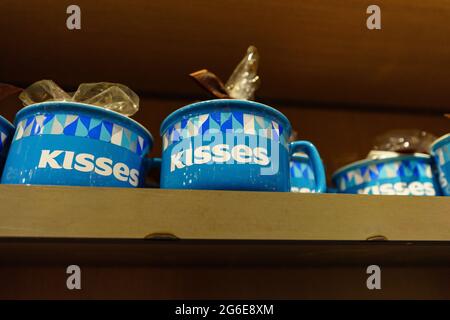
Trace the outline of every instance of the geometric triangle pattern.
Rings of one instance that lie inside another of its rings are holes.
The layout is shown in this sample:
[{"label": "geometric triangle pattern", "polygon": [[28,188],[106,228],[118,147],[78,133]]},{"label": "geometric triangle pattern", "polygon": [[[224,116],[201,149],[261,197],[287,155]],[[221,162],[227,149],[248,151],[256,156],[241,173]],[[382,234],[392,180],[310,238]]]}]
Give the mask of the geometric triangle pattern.
[{"label": "geometric triangle pattern", "polygon": [[278,123],[265,117],[245,113],[237,111],[227,112],[215,112],[198,115],[183,119],[167,128],[162,138],[163,142],[163,151],[172,144],[180,141],[183,139],[194,137],[202,134],[208,131],[226,133],[230,131],[235,131],[235,133],[241,133],[260,136],[266,138],[277,141],[281,141],[283,146],[287,145],[288,138],[283,130],[282,126]]},{"label": "geometric triangle pattern", "polygon": [[401,159],[396,161],[391,161],[384,163],[375,163],[364,165],[352,170],[348,171],[343,174],[338,174],[334,179],[340,190],[344,190],[364,184],[383,179],[395,178],[399,177],[400,178],[415,179],[426,178],[433,179],[433,174],[430,159]]},{"label": "geometric triangle pattern", "polygon": [[139,155],[143,155],[147,153],[149,148],[149,142],[134,132],[121,126],[106,120],[93,118],[86,116],[82,116],[67,114],[48,114],[33,116],[22,120],[17,124],[15,135],[13,139],[15,141],[29,136],[44,135],[61,135],[82,137],[106,142],[123,147]]},{"label": "geometric triangle pattern", "polygon": [[290,164],[290,173],[291,177],[295,178],[299,178],[313,181],[315,180],[314,175],[314,173],[309,163],[291,161]]}]

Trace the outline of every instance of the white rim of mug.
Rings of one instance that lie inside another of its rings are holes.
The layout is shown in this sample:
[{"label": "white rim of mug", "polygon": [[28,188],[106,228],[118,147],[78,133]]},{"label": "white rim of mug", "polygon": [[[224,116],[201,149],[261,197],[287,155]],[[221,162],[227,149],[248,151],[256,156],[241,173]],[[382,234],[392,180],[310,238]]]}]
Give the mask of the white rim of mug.
[{"label": "white rim of mug", "polygon": [[[92,105],[78,102],[66,101],[50,101],[46,102],[42,102],[34,104],[29,105],[24,107],[17,112],[15,117],[14,124],[16,124],[18,118],[29,112],[33,109],[37,109],[42,105],[46,105],[51,104],[49,105],[62,104],[75,105],[83,108],[92,109],[96,111],[104,112],[113,116],[120,118],[125,122],[130,122],[140,128],[143,132],[147,134],[150,142],[150,150],[153,147],[154,141],[152,134],[141,124],[135,120],[129,117],[125,116],[120,113],[113,110],[108,109],[97,106]],[[29,114],[33,114],[32,112]]]},{"label": "white rim of mug", "polygon": [[423,153],[403,154],[398,153],[398,156],[394,157],[379,159],[362,159],[344,166],[335,171],[332,175],[332,180],[334,180],[337,176],[341,174],[345,171],[349,171],[354,170],[360,167],[369,163],[376,163],[389,162],[403,160],[409,158],[419,158],[424,159],[431,160],[431,156],[427,154]]},{"label": "white rim of mug", "polygon": [[[295,152],[290,158],[290,162],[305,162],[309,163],[310,161],[310,159],[307,154],[306,154],[302,152]],[[323,164],[323,161],[322,162]]]}]

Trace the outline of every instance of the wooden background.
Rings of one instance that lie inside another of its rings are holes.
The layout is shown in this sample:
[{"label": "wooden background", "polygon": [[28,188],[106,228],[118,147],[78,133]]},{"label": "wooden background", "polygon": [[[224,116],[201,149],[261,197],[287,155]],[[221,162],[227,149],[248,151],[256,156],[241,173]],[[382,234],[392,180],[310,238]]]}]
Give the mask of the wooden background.
[{"label": "wooden background", "polygon": [[[450,2],[443,0],[377,0],[382,12],[382,30],[370,31],[366,28],[366,8],[374,2],[367,0],[177,0],[75,1],[82,9],[82,30],[70,32],[66,27],[66,8],[74,2],[67,0],[1,0],[0,5],[0,81],[25,87],[40,79],[52,79],[68,90],[74,90],[80,82],[110,81],[126,84],[141,95],[141,111],[134,117],[150,130],[156,139],[152,156],[160,155],[159,125],[169,113],[184,105],[208,98],[186,75],[193,71],[206,67],[226,80],[250,44],[257,46],[261,55],[260,73],[262,84],[256,99],[277,108],[288,116],[300,139],[310,140],[317,146],[325,163],[328,175],[341,166],[364,157],[371,148],[374,137],[386,130],[400,128],[416,128],[429,131],[439,136],[449,132],[449,122],[441,114],[450,111]],[[1,298],[244,298],[449,298],[449,261],[432,263],[425,255],[420,255],[415,262],[383,266],[383,292],[368,291],[365,286],[367,260],[357,260],[366,253],[357,253],[353,265],[336,265],[336,246],[325,249],[324,257],[332,256],[335,261],[317,266],[284,264],[272,268],[262,265],[251,267],[237,265],[182,267],[172,264],[170,268],[148,264],[126,265],[119,259],[109,266],[101,264],[102,257],[110,257],[111,251],[96,255],[99,260],[90,263],[82,259],[85,285],[82,292],[70,292],[65,289],[65,266],[44,259],[19,263],[13,256],[25,258],[34,252],[58,256],[56,250],[24,244],[24,252],[7,239],[1,242]],[[0,113],[11,120],[21,107],[17,97],[13,96],[0,103]],[[79,257],[84,253],[76,248],[67,252],[66,258]],[[408,250],[400,249],[399,259],[410,256]]]},{"label": "wooden background", "polygon": [[[440,135],[449,132],[449,122],[442,117],[442,113],[450,110],[450,43],[447,38],[450,33],[450,3],[440,0],[423,2],[401,0],[376,2],[382,8],[382,30],[369,31],[365,26],[369,1],[312,1],[267,1],[247,0],[217,1],[197,0],[188,2],[180,0],[154,1],[135,0],[123,1],[78,1],[82,14],[82,30],[70,32],[66,27],[66,9],[71,1],[3,0],[0,4],[0,81],[24,87],[40,79],[52,79],[68,90],[73,90],[80,82],[107,81],[125,83],[141,95],[141,111],[134,117],[152,132],[157,141],[152,156],[160,155],[159,124],[169,113],[188,103],[208,98],[186,75],[205,66],[226,80],[250,44],[257,45],[261,55],[260,73],[263,83],[257,94],[257,100],[277,108],[288,116],[300,139],[310,140],[317,146],[326,165],[328,176],[341,166],[364,157],[371,148],[374,137],[386,130],[401,128],[418,128]],[[12,98],[0,104],[1,113],[11,120],[21,104]]]}]

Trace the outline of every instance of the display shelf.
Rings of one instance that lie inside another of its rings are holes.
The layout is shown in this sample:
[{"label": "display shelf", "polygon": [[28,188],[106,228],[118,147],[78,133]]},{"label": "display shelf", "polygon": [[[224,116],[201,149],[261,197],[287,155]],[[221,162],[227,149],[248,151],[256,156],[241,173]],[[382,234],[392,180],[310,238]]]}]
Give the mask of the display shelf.
[{"label": "display shelf", "polygon": [[257,95],[263,100],[304,101],[344,105],[407,108],[420,108],[430,110],[449,110],[448,71],[450,48],[448,44],[450,6],[446,0],[435,0],[426,2],[414,0],[377,1],[382,11],[382,30],[370,30],[366,29],[367,7],[373,3],[369,1],[345,1],[331,0],[319,2],[290,0],[280,1],[219,1],[197,0],[187,4],[182,0],[135,1],[119,2],[78,0],[82,15],[81,30],[71,31],[66,28],[68,2],[30,0],[25,7],[20,1],[1,1],[0,8],[4,18],[0,19],[0,29],[8,32],[2,32],[2,50],[0,62],[0,81],[6,81],[25,86],[39,79],[50,78],[67,87],[76,87],[80,82],[97,81],[112,81],[124,83],[136,90],[155,96],[184,96],[198,98],[201,91],[186,77],[190,72],[203,68],[209,68],[226,80],[249,45],[254,44],[260,49],[262,86]]},{"label": "display shelf", "polygon": [[[413,197],[275,193],[255,192],[85,188],[77,187],[9,186],[3,184],[0,188],[0,284],[0,298],[56,298],[60,299],[87,298],[139,299],[146,298],[170,299],[179,298],[359,298],[450,298],[450,236],[448,231],[450,207],[449,197]],[[383,269],[383,289],[379,292],[366,289],[366,267],[374,263]],[[82,291],[69,291],[65,286],[67,265],[78,264],[82,270]]]},{"label": "display shelf", "polygon": [[1,185],[0,190],[0,200],[2,207],[0,214],[0,237],[138,239],[166,237],[187,240],[329,240],[337,241],[362,240],[378,236],[397,241],[450,241],[448,229],[450,222],[450,200],[445,197],[419,197],[281,193],[259,192],[210,191],[143,189],[19,186]]}]

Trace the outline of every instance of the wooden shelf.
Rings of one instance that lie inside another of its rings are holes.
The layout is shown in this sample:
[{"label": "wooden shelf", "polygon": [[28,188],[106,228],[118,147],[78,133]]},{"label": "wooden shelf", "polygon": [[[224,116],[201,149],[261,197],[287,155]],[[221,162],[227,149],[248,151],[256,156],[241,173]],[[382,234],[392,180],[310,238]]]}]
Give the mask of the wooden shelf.
[{"label": "wooden shelf", "polygon": [[[0,185],[0,283],[0,298],[131,299],[251,298],[255,299],[280,298],[368,298],[449,298],[450,272],[449,197],[390,197],[244,192],[162,190],[152,189],[113,189],[66,187],[16,186]],[[373,264],[381,265],[383,272],[383,291],[375,292],[365,289],[366,267]],[[82,268],[83,286],[82,291],[70,291],[65,288],[66,267],[76,263]],[[390,241],[365,241],[369,236],[385,235]]]},{"label": "wooden shelf", "polygon": [[2,206],[0,213],[0,237],[131,239],[157,238],[160,234],[184,240],[329,240],[337,241],[362,240],[381,235],[390,240],[403,241],[450,241],[448,229],[450,222],[450,200],[445,197],[417,197],[387,196],[383,197],[356,195],[278,193],[258,192],[204,191],[175,190],[60,187],[34,187],[1,185],[0,190],[0,202]]},{"label": "wooden shelf", "polygon": [[9,31],[2,34],[2,49],[0,53],[0,80],[26,86],[41,78],[52,78],[66,88],[73,88],[82,82],[99,81],[122,82],[139,91],[155,96],[182,96],[203,98],[201,91],[187,78],[187,74],[201,68],[209,68],[226,80],[248,46],[253,43],[260,49],[262,86],[257,95],[263,100],[304,101],[331,104],[407,107],[435,110],[449,110],[448,71],[450,67],[450,47],[448,43],[450,6],[445,0],[422,1],[412,0],[378,1],[382,11],[382,30],[370,31],[366,29],[366,9],[372,2],[330,0],[311,3],[307,1],[220,1],[196,0],[188,5],[182,0],[115,2],[81,0],[77,2],[82,11],[82,30],[70,32],[65,25],[67,3],[54,0],[45,2],[34,0],[25,5],[16,1],[3,1],[0,6],[3,17],[0,21],[0,29]]}]

